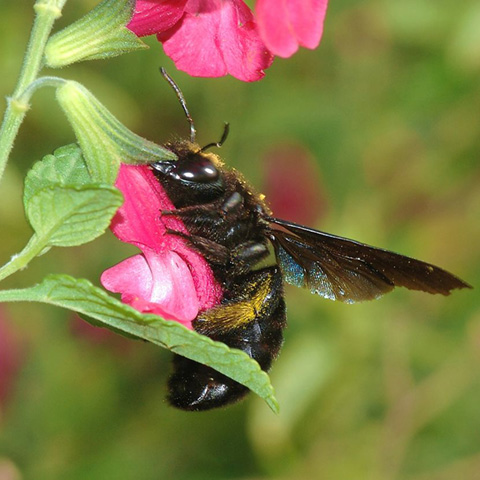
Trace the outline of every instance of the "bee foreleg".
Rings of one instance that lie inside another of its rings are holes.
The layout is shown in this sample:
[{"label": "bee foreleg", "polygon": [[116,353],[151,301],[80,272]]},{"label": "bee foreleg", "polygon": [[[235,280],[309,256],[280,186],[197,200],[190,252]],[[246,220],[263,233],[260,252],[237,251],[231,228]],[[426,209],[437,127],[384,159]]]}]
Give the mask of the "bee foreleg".
[{"label": "bee foreleg", "polygon": [[170,216],[175,216],[181,218],[185,217],[189,217],[201,214],[209,213],[218,206],[216,203],[211,203],[207,204],[187,206],[169,210],[170,209],[160,210],[161,215]]},{"label": "bee foreleg", "polygon": [[174,210],[162,210],[160,214],[167,216],[171,216],[179,218],[182,221],[189,231],[197,232],[200,230],[209,230],[215,233],[218,229],[218,226],[224,222],[223,214],[218,203],[212,203],[199,206],[184,207]]},{"label": "bee foreleg", "polygon": [[176,230],[166,229],[167,233],[184,239],[188,244],[205,258],[209,262],[215,265],[226,265],[230,258],[230,250],[226,247],[204,237],[185,233]]}]

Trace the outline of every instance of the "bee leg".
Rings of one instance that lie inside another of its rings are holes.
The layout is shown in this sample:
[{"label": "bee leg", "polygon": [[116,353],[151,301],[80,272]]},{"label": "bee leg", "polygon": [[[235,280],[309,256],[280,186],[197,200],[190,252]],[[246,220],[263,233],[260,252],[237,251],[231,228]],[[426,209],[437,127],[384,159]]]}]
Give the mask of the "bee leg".
[{"label": "bee leg", "polygon": [[239,210],[243,205],[244,200],[240,193],[234,192],[231,196],[226,199],[223,203],[219,204],[219,202],[212,202],[200,205],[195,205],[183,207],[176,209],[168,210],[168,209],[159,211],[161,214],[167,216],[175,216],[181,218],[188,218],[201,216],[214,217],[225,216]]},{"label": "bee leg", "polygon": [[224,216],[219,209],[220,207],[218,203],[216,204],[208,204],[199,206],[183,207],[177,210],[162,210],[160,214],[167,216],[179,218],[184,224],[188,230],[192,232],[209,230],[214,232],[218,230],[218,226],[224,221]]},{"label": "bee leg", "polygon": [[166,229],[166,233],[177,236],[185,240],[188,244],[190,246],[199,253],[209,262],[215,265],[226,265],[230,258],[230,250],[226,247],[204,237],[194,235],[190,235],[176,230]]},{"label": "bee leg", "polygon": [[181,231],[168,228],[165,229],[165,230],[167,234],[177,236],[189,242],[191,237],[188,233],[181,232]]},{"label": "bee leg", "polygon": [[165,210],[160,210],[161,217],[162,216],[177,216],[177,210],[173,209],[174,210],[170,210],[164,209]]},{"label": "bee leg", "polygon": [[210,212],[212,209],[212,204],[205,204],[203,205],[198,205],[183,207],[177,209],[173,209],[169,210],[169,209],[162,210],[159,212],[163,215],[169,216],[184,217],[188,217],[193,215],[197,215],[201,213],[204,214],[204,212]]}]

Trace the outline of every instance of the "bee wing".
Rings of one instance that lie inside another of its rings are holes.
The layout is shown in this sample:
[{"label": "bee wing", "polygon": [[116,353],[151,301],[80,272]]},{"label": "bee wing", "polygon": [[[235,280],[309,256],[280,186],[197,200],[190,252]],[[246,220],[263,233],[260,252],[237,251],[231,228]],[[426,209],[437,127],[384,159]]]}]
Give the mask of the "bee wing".
[{"label": "bee wing", "polygon": [[275,218],[267,218],[271,223],[270,238],[274,246],[278,263],[286,282],[296,286],[309,288],[312,293],[318,294],[328,299],[351,303],[378,298],[398,286],[430,293],[448,295],[452,289],[473,288],[455,276],[436,266],[389,251],[364,244]]}]

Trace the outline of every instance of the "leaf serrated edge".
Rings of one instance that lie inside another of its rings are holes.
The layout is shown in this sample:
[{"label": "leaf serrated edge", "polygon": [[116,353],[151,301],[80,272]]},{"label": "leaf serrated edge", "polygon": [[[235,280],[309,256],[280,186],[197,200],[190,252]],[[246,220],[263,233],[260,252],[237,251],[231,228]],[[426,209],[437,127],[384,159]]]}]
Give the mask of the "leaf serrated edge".
[{"label": "leaf serrated edge", "polygon": [[[54,186],[71,187],[77,185],[89,185],[101,187],[103,185],[92,181],[80,148],[77,144],[72,143],[58,148],[51,154],[44,155],[41,160],[36,161],[27,173],[24,182],[24,193],[23,200],[25,208],[27,204],[30,200],[39,190],[48,186]],[[66,180],[66,177],[70,177],[71,172],[79,168],[80,164],[83,166],[85,181],[73,184]],[[68,160],[71,167],[67,176],[57,165],[64,165]],[[56,175],[57,179],[46,178],[44,171],[53,167],[52,173]],[[44,184],[40,187],[36,186],[40,182]],[[111,185],[103,184],[106,187]]]}]

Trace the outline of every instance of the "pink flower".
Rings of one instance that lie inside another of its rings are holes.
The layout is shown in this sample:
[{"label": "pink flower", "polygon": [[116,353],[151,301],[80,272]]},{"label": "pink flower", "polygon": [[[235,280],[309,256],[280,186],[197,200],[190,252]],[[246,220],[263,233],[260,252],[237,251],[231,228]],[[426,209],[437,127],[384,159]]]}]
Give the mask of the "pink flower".
[{"label": "pink flower", "polygon": [[104,287],[113,292],[121,293],[122,301],[142,312],[158,314],[164,318],[178,321],[190,328],[199,311],[212,307],[220,301],[222,294],[221,287],[215,280],[209,265],[202,256],[194,251],[178,236],[166,233],[166,228],[188,233],[183,223],[173,216],[162,216],[160,211],[175,209],[149,167],[145,165],[141,166],[122,165],[116,184],[125,197],[125,202],[114,217],[111,226],[112,231],[120,240],[137,246],[142,253],[129,258],[105,271],[100,278]]},{"label": "pink flower", "polygon": [[96,345],[104,347],[111,350],[112,353],[117,354],[123,357],[127,356],[134,344],[129,339],[118,334],[109,329],[95,326],[82,319],[78,315],[73,314],[70,319],[70,331],[74,337],[80,340],[84,340],[91,345]]},{"label": "pink flower", "polygon": [[328,208],[327,194],[322,186],[320,171],[313,156],[305,147],[296,144],[284,143],[279,145],[264,155],[265,183],[263,190],[269,205],[276,217],[306,225],[313,225],[326,215]]},{"label": "pink flower", "polygon": [[315,48],[320,41],[326,9],[327,0],[258,0],[256,8],[258,25],[252,12],[243,0],[136,0],[135,14],[127,27],[137,35],[142,36],[156,34],[159,41],[163,43],[165,52],[175,63],[178,68],[194,76],[217,77],[229,74],[243,81],[255,81],[264,77],[264,70],[270,66],[273,60],[273,54],[285,57],[292,55],[300,46]]},{"label": "pink flower", "polygon": [[286,58],[291,56],[298,50],[299,46],[314,49],[319,45],[323,31],[323,25],[326,13],[328,0],[258,0],[255,7],[260,35],[267,48],[275,55]]}]

